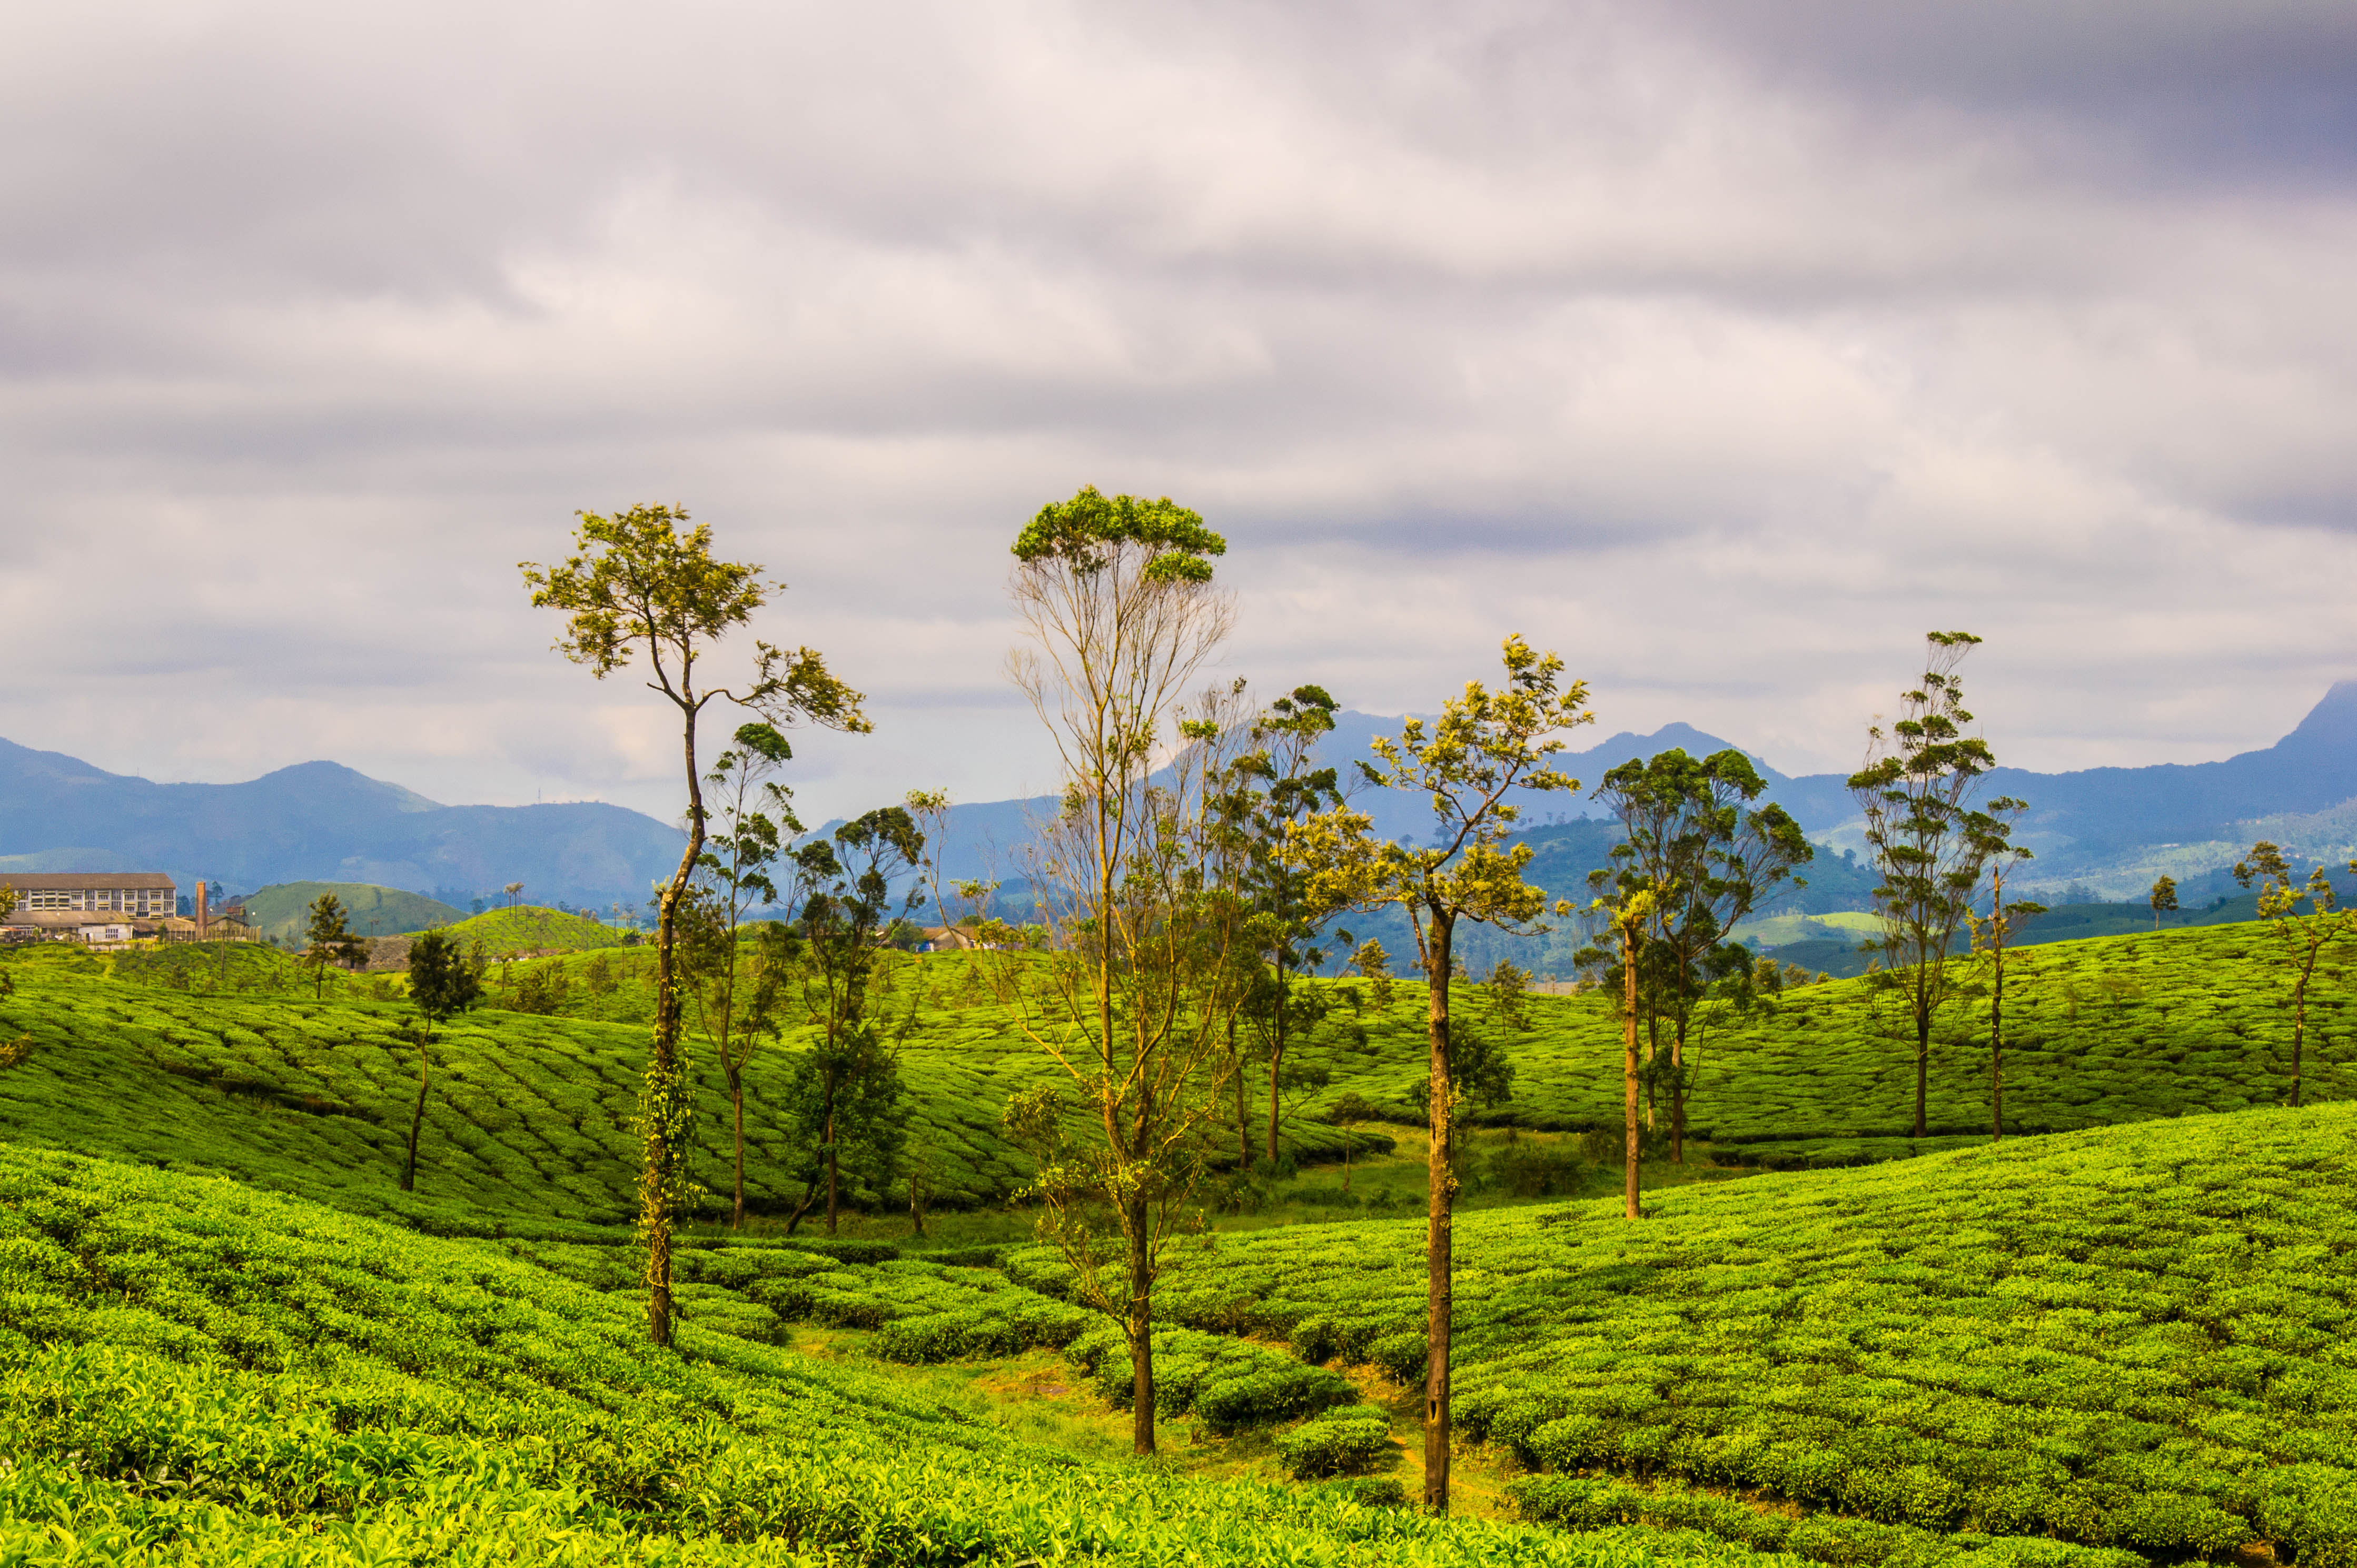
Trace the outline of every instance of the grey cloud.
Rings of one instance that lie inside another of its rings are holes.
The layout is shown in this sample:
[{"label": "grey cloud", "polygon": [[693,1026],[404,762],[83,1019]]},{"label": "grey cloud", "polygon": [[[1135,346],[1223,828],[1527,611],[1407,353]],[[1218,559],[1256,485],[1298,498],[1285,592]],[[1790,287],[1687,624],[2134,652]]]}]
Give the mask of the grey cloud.
[{"label": "grey cloud", "polygon": [[[1361,708],[1423,708],[1490,663],[1508,626],[1563,646],[1620,728],[1682,719],[1763,746],[1781,767],[1836,766],[1928,623],[1988,631],[1986,690],[2039,766],[2219,755],[2272,739],[2345,663],[2328,626],[2349,567],[2357,317],[2346,300],[2351,27],[2344,6],[1410,4],[1365,5],[421,6],[370,13],[242,3],[44,14],[0,65],[0,608],[31,637],[30,678],[0,696],[0,734],[153,775],[223,778],[325,755],[450,800],[595,794],[672,814],[665,716],[625,682],[597,684],[545,650],[554,627],[522,605],[512,564],[560,552],[572,510],[674,499],[791,583],[764,634],[822,646],[876,702],[877,737],[813,737],[797,767],[822,814],[942,782],[970,800],[1047,786],[1043,749],[999,683],[1006,539],[1034,507],[1084,482],[1179,496],[1229,533],[1246,618],[1228,666],[1279,684],[1319,677]],[[129,634],[90,640],[83,604],[101,584]]]}]

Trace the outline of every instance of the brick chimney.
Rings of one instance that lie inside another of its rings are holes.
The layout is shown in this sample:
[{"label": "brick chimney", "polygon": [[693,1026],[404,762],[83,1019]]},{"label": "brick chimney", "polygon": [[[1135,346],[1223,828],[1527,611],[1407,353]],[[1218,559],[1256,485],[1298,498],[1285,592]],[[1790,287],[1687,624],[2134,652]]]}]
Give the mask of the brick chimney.
[{"label": "brick chimney", "polygon": [[200,878],[197,881],[193,908],[199,937],[204,934],[208,924],[207,888],[205,881]]}]

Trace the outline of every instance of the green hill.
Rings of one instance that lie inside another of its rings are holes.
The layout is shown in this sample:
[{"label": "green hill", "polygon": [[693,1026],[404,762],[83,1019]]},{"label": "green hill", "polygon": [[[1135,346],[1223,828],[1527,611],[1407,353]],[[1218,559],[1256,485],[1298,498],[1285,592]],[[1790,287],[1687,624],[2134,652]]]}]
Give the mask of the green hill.
[{"label": "green hill", "polygon": [[648,1351],[629,1294],[586,1288],[480,1243],[441,1241],[226,1183],[0,1145],[0,1563],[350,1568],[400,1563],[694,1565],[1103,1563],[1525,1564],[1530,1568],[1635,1568],[1755,1560],[1706,1541],[1648,1543],[1629,1532],[1578,1537],[1516,1524],[1432,1520],[1317,1488],[1185,1481],[1138,1465],[1083,1462],[870,1372],[770,1348],[688,1318],[675,1355]]},{"label": "green hill", "polygon": [[[2134,936],[2049,943],[2018,953],[2007,987],[2007,1130],[2032,1133],[2273,1104],[2287,1092],[2290,1027],[2273,931],[2249,921]],[[1929,1096],[1932,1142],[1912,1141],[1912,1034],[1863,979],[1788,990],[1748,1015],[1717,1015],[1696,1036],[1690,1125],[1722,1158],[1773,1166],[1854,1163],[1986,1138],[1990,1122],[1984,998],[1968,995],[1945,1011],[1935,1034]],[[1458,1028],[1495,1034],[1516,1070],[1511,1101],[1469,1108],[1476,1125],[1565,1131],[1616,1126],[1621,1119],[1620,1032],[1608,999],[1595,993],[1528,998],[1529,1028],[1512,1029],[1492,1016],[1479,986],[1458,987]],[[1299,1066],[1326,1081],[1300,1096],[1308,1113],[1354,1094],[1400,1121],[1415,1121],[1407,1091],[1426,1072],[1424,999],[1414,981],[1400,982],[1390,1010],[1376,1008],[1363,982],[1329,983],[1339,1003],[1297,1047]],[[952,1042],[950,1062],[1030,1055],[961,968],[912,959],[909,981],[885,1008],[897,1038]],[[2309,1101],[2357,1098],[2357,1011],[2348,984],[2357,949],[2328,950],[2311,1001],[2304,1073]],[[554,957],[492,972],[503,997],[534,970],[562,977],[560,1015],[639,1024],[651,1017],[651,953],[608,954],[599,984],[586,983],[583,960]]]},{"label": "green hill", "polygon": [[[2276,1112],[2286,1036],[2267,930],[2246,924],[2052,945],[2026,953],[2007,1100],[2023,1129],[2093,1129],[1986,1145],[1975,1015],[1961,1008],[1936,1045],[1933,1140],[1910,1144],[1909,1053],[1863,981],[1805,986],[1701,1036],[1695,1159],[1823,1165],[1976,1144],[1872,1169],[1774,1172],[1655,1192],[1635,1227],[1609,1201],[1512,1202],[1514,1164],[1618,1116],[1618,1028],[1596,996],[1535,997],[1520,1030],[1465,992],[1465,1027],[1493,1033],[1517,1067],[1513,1100],[1480,1109],[1468,1176],[1481,1195],[1458,1224],[1458,1378],[1468,1507],[1515,1510],[1535,1524],[1434,1521],[1352,1500],[1412,1476],[1424,1342],[1420,1220],[1276,1225],[1234,1214],[1175,1245],[1156,1338],[1175,1457],[1151,1469],[1028,1444],[1030,1388],[1101,1414],[1127,1397],[1110,1331],[1063,1300],[1061,1265],[1035,1248],[904,1256],[889,1242],[691,1235],[681,1260],[682,1353],[644,1351],[630,1230],[646,953],[607,950],[493,963],[490,1004],[441,1032],[417,1194],[394,1188],[416,1058],[396,977],[331,977],[325,1002],[286,954],[243,947],[99,957],[49,948],[5,956],[0,1038],[33,1037],[0,1081],[0,1563],[82,1560],[167,1563],[382,1562],[1472,1563],[1740,1563],[1763,1568],[2127,1568],[2190,1559],[2357,1568],[2357,1104]],[[943,1206],[1003,1206],[1026,1167],[997,1134],[997,1108],[1043,1070],[960,955],[889,959],[876,1015],[895,1043]],[[1423,1055],[1420,996],[1405,983],[1388,1010],[1350,982],[1300,1057],[1326,1077],[1306,1102],[1401,1098]],[[1279,1434],[1340,1402],[1405,1471],[1367,1484],[1281,1485]],[[2311,1004],[2309,1098],[2357,1101],[2357,1038],[2338,961]],[[791,1207],[770,1143],[791,1035],[748,1074],[756,1209]],[[694,1053],[701,1178],[725,1170],[720,1080]],[[1304,1119],[1294,1151],[1331,1158],[1345,1134]],[[944,1410],[921,1368],[947,1360],[967,1396]]]},{"label": "green hill", "polygon": [[525,906],[495,909],[453,921],[447,931],[465,949],[479,941],[490,957],[499,958],[528,953],[569,952],[622,946],[634,940],[635,935],[590,918],[543,907]]},{"label": "green hill", "polygon": [[[269,949],[210,945],[100,961],[57,947],[2,960],[21,979],[16,998],[0,1001],[0,1039],[32,1034],[34,1057],[0,1081],[0,1134],[117,1157],[166,1157],[371,1211],[383,1201],[415,1079],[398,977],[328,975],[328,1000],[311,1002],[312,977]],[[471,1212],[587,1221],[626,1214],[636,1170],[629,1127],[651,1003],[651,953],[641,947],[491,964],[488,1005],[443,1030],[420,1194]],[[2249,924],[2055,945],[2027,952],[2008,1004],[2007,1128],[2028,1133],[2270,1105],[2285,1093],[2289,1029],[2266,929]],[[1698,1160],[1776,1168],[1852,1164],[1975,1143],[1987,1137],[1986,1058],[1976,1010],[1959,1004],[1933,1042],[1931,1139],[1911,1140],[1911,1045],[1864,981],[1804,986],[1698,1035],[1690,1115]],[[933,1180],[945,1205],[995,1204],[1022,1181],[1027,1164],[1000,1137],[997,1115],[1008,1094],[1046,1070],[960,956],[897,960],[877,1004],[880,1024],[900,1051],[915,1131],[937,1160]],[[1470,1112],[1494,1144],[1509,1128],[1572,1133],[1620,1122],[1619,1027],[1598,995],[1529,998],[1530,1028],[1507,1028],[1469,986],[1459,998],[1464,1029],[1494,1032],[1516,1069],[1512,1100]],[[1297,1048],[1297,1062],[1325,1083],[1301,1090],[1287,1143],[1308,1157],[1338,1156],[1346,1134],[1318,1118],[1349,1094],[1406,1123],[1426,1050],[1419,994],[1404,983],[1388,1012],[1347,981],[1338,1004]],[[2345,971],[2355,952],[2329,961],[2312,1000],[2304,1079],[2310,1101],[2357,1098],[2357,1026]],[[808,1037],[791,1031],[755,1057],[748,1084],[754,1206],[791,1208],[767,1150],[790,1053]],[[706,1183],[716,1180],[724,1122],[719,1075],[690,1050],[696,1069]]]},{"label": "green hill", "polygon": [[[250,944],[208,944],[104,962],[59,949],[5,960],[16,993],[0,1003],[0,1039],[32,1036],[28,1059],[0,1076],[0,1138],[208,1171],[369,1213],[397,1212],[436,1229],[488,1232],[507,1224],[624,1224],[633,1208],[638,1149],[630,1125],[648,1039],[644,1027],[480,1008],[439,1030],[416,1196],[393,1189],[417,1073],[412,1010],[394,998],[392,977],[328,977],[346,999],[313,1002],[311,979],[288,956]],[[931,1200],[946,1208],[1001,1202],[1027,1176],[1029,1165],[998,1134],[998,1112],[1009,1094],[1047,1069],[981,994],[942,982],[939,995],[907,983],[880,998],[900,1046],[913,1139],[930,1151]],[[748,1200],[759,1212],[791,1210],[802,1193],[780,1178],[771,1142],[788,1057],[807,1036],[791,1030],[781,1047],[757,1052],[748,1070]],[[725,1083],[709,1060],[694,1053],[698,1174],[717,1187],[728,1167]],[[1294,1137],[1310,1154],[1339,1153],[1345,1133],[1308,1122]],[[232,966],[230,987],[212,991],[214,960]]]},{"label": "green hill", "polygon": [[[2357,1107],[2164,1122],[1966,1152],[1891,1166],[1686,1188],[1656,1197],[1645,1222],[1629,1224],[1612,1201],[1468,1215],[1458,1230],[1455,1379],[1465,1432],[1542,1475],[1513,1488],[1530,1514],[1581,1524],[1641,1520],[1696,1528],[1826,1561],[1921,1560],[1939,1536],[2049,1537],[2168,1559],[2235,1560],[2254,1540],[2290,1548],[2302,1565],[2357,1562]],[[1218,1235],[1182,1253],[1156,1304],[1166,1322],[1289,1341],[1307,1360],[1371,1361],[1404,1381],[1423,1377],[1425,1303],[1421,1226],[1364,1223]],[[1014,1278],[1054,1293],[1066,1273],[1060,1259],[1037,1250],[1009,1261]]]},{"label": "green hill", "polygon": [[302,942],[307,927],[310,906],[323,895],[333,894],[344,905],[351,930],[363,937],[401,935],[448,925],[467,918],[464,912],[416,893],[361,883],[296,882],[265,886],[243,899],[249,917],[265,939]]}]

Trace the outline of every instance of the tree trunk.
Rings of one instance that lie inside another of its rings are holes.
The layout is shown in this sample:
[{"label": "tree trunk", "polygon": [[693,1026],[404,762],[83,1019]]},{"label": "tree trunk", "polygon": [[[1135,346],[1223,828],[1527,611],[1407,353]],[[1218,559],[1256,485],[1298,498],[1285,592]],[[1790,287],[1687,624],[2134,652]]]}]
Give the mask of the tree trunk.
[{"label": "tree trunk", "polygon": [[1671,1090],[1672,1096],[1671,1160],[1673,1164],[1683,1165],[1683,1144],[1684,1130],[1684,1115],[1683,1066],[1683,1049],[1685,1040],[1685,1019],[1680,1018],[1675,1025],[1672,1045]]},{"label": "tree trunk", "polygon": [[1919,1006],[1916,1016],[1917,1036],[1913,1137],[1920,1139],[1927,1136],[1927,1122],[1926,1115],[1929,1044],[1932,1020],[1929,1009]]},{"label": "tree trunk", "polygon": [[1640,1070],[1637,1020],[1638,1005],[1637,954],[1635,940],[1623,937],[1624,999],[1624,1181],[1625,1218],[1633,1220],[1641,1217],[1641,1190]]},{"label": "tree trunk", "polygon": [[834,1116],[830,1112],[826,1133],[826,1219],[827,1233],[831,1236],[837,1234],[839,1199],[839,1166],[837,1150],[837,1130]]},{"label": "tree trunk", "polygon": [[[2002,1142],[2002,1010],[2004,982],[2003,934],[2001,925],[1997,932],[1991,1004],[1992,1096],[1992,1144]],[[2000,922],[2006,918],[2001,908],[1993,913],[1993,919]]]},{"label": "tree trunk", "polygon": [[814,1174],[807,1183],[804,1197],[790,1216],[785,1235],[791,1238],[799,1225],[815,1202],[818,1187],[818,1178]]},{"label": "tree trunk", "polygon": [[695,708],[684,703],[683,751],[689,794],[689,842],[677,869],[660,897],[656,939],[655,1013],[651,1053],[641,1093],[640,1116],[644,1144],[639,1227],[648,1250],[643,1280],[648,1289],[648,1325],[651,1342],[665,1348],[673,1344],[673,1224],[683,1189],[687,1122],[691,1110],[678,1048],[683,1025],[680,977],[676,961],[677,913],[705,841],[705,819],[695,758]]},{"label": "tree trunk", "polygon": [[734,1200],[731,1230],[742,1230],[746,1215],[745,1155],[743,1087],[739,1069],[724,1058],[723,1066],[726,1072],[732,1101],[734,1122]]},{"label": "tree trunk", "polygon": [[1456,1187],[1450,1158],[1454,1116],[1449,1053],[1449,987],[1453,918],[1432,911],[1427,972],[1430,1110],[1428,1175],[1426,1420],[1424,1433],[1425,1508],[1444,1514],[1449,1503],[1451,1396],[1450,1370],[1453,1272],[1453,1208]]},{"label": "tree trunk", "polygon": [[1254,1165],[1254,1151],[1246,1099],[1246,1087],[1248,1077],[1237,1054],[1234,1019],[1232,1014],[1227,1022],[1229,1059],[1234,1065],[1237,1129],[1241,1171],[1248,1176]]},{"label": "tree trunk", "polygon": [[[2304,972],[2295,990],[2295,1033],[2293,1045],[2289,1103],[2292,1108],[2299,1108],[2301,1104],[2302,1073],[2302,1049],[2304,1042],[2305,1011],[2305,992],[2308,977]],[[2313,964],[2312,951],[2309,962]]]},{"label": "tree trunk", "polygon": [[404,1192],[414,1192],[423,1114],[427,1096],[429,1066],[427,1053],[429,1036],[422,1035],[419,1041],[420,1059],[420,1077],[407,1143],[407,1155],[400,1187]]},{"label": "tree trunk", "polygon": [[1279,1150],[1279,1092],[1281,1062],[1286,1047],[1286,1015],[1289,1000],[1285,969],[1280,964],[1277,969],[1277,1006],[1275,1038],[1269,1060],[1268,1078],[1269,1095],[1267,1122],[1266,1155],[1273,1170],[1277,1164]]},{"label": "tree trunk", "polygon": [[1649,1132],[1654,1131],[1657,1123],[1656,1111],[1658,1075],[1657,1065],[1661,1055],[1657,1016],[1652,1016],[1649,1008],[1643,1081],[1645,1129]]},{"label": "tree trunk", "polygon": [[1133,1423],[1134,1451],[1140,1455],[1151,1455],[1157,1448],[1154,1371],[1151,1341],[1152,1314],[1151,1304],[1152,1278],[1146,1247],[1147,1205],[1142,1197],[1130,1200],[1128,1252],[1129,1322],[1133,1365]]}]

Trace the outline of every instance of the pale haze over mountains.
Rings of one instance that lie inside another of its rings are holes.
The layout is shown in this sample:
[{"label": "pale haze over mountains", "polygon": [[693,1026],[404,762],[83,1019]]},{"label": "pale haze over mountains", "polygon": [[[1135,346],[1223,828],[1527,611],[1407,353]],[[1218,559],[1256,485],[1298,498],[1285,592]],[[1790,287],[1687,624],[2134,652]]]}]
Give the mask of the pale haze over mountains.
[{"label": "pale haze over mountains", "polygon": [[[521,880],[533,901],[636,906],[676,864],[680,841],[673,826],[619,806],[591,802],[506,807],[445,805],[331,762],[308,762],[239,784],[162,784],[106,772],[71,757],[0,741],[0,870],[155,869],[225,883],[232,891],[297,880],[374,883],[457,900]],[[2261,833],[2328,865],[2357,853],[2357,682],[2341,682],[2275,746],[2212,763],[2104,768],[2054,775],[1999,768],[1986,789],[2030,801],[2022,836],[2038,853],[2028,885],[2077,883],[2115,898],[2135,896],[2163,870],[2187,882],[2226,865]],[[1534,826],[1597,811],[1587,793],[1613,764],[1678,746],[1700,755],[1732,744],[1682,724],[1642,736],[1620,733],[1564,755],[1559,767],[1583,781],[1582,792],[1523,795],[1524,821]],[[951,876],[1017,877],[1028,819],[1049,803],[1044,799],[963,804],[955,811],[944,868]],[[1855,813],[1838,773],[1789,778],[1760,763],[1770,790],[1819,842],[1844,848]],[[1353,799],[1386,836],[1416,837],[1431,832],[1427,806],[1408,792],[1362,789]],[[1366,756],[1371,736],[1397,732],[1397,720],[1344,712],[1320,758],[1340,765]]]}]

